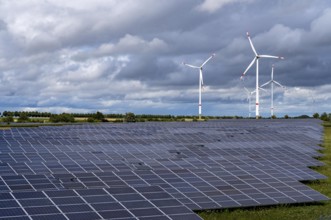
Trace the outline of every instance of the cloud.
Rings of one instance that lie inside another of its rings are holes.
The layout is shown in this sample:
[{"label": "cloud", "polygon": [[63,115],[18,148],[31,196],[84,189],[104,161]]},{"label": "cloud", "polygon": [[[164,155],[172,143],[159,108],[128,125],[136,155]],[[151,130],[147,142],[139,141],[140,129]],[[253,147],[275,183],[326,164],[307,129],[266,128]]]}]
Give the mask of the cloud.
[{"label": "cloud", "polygon": [[[188,0],[177,1],[131,0],[119,1],[115,0],[77,1],[51,0],[11,1],[0,2],[0,90],[2,105],[0,111],[9,110],[32,109],[54,111],[88,112],[101,110],[106,113],[131,111],[136,113],[197,114],[198,84],[198,72],[181,65],[182,61],[198,65],[212,53],[217,55],[204,67],[204,82],[206,87],[203,96],[203,114],[247,115],[247,107],[246,96],[239,78],[254,56],[245,34],[248,30],[258,53],[285,56],[285,60],[260,60],[260,84],[270,80],[271,65],[275,62],[275,79],[290,89],[284,93],[279,90],[275,96],[279,114],[297,114],[308,111],[311,102],[305,91],[311,90],[320,111],[330,110],[328,91],[331,82],[330,67],[331,34],[328,23],[331,17],[331,4],[327,1],[319,0],[312,2],[307,0],[273,1],[268,4],[261,0],[206,1]],[[255,87],[255,66],[247,74],[244,85],[252,91]],[[262,114],[269,115],[270,96],[267,92],[261,96],[261,103]]]},{"label": "cloud", "polygon": [[164,50],[167,46],[164,41],[161,40],[157,38],[153,38],[150,42],[148,42],[142,39],[137,36],[133,36],[129,34],[127,34],[122,38],[121,38],[117,44],[118,45],[110,44],[102,44],[98,49],[100,50],[96,53],[106,54],[113,53],[121,54],[134,53],[154,52],[156,52]]},{"label": "cloud", "polygon": [[198,6],[198,9],[202,11],[206,11],[212,13],[222,8],[227,5],[237,3],[245,3],[252,2],[252,0],[204,0],[204,2]]},{"label": "cloud", "polygon": [[331,42],[331,30],[328,28],[326,28],[331,18],[331,8],[328,8],[324,10],[321,16],[314,20],[311,24],[311,35],[310,37],[314,40],[315,44],[319,45],[320,46],[329,46]]}]

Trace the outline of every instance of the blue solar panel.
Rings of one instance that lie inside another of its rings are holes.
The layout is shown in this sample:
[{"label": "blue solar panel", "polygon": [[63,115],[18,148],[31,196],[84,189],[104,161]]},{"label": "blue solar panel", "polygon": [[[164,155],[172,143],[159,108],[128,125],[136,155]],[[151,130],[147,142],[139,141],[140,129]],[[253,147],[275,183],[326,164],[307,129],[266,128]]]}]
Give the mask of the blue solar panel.
[{"label": "blue solar panel", "polygon": [[322,140],[322,128],[317,120],[223,120],[199,123],[148,123],[126,124],[90,124],[56,127],[20,128],[0,131],[0,206],[2,218],[65,219],[100,219],[104,218],[145,219],[201,219],[191,210],[215,209],[324,201],[327,197],[298,181],[325,179],[326,177],[308,168],[312,166],[324,166],[315,158],[323,155],[317,151]]}]

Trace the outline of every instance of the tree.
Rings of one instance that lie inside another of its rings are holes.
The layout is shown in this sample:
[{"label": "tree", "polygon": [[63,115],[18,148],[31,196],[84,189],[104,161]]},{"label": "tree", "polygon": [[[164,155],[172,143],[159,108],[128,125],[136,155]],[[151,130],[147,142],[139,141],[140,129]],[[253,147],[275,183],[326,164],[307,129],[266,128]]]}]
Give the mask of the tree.
[{"label": "tree", "polygon": [[30,120],[28,116],[28,113],[24,112],[21,112],[19,117],[17,121],[20,122],[29,122]]},{"label": "tree", "polygon": [[314,113],[313,116],[313,118],[318,119],[320,117],[319,114],[320,113]]},{"label": "tree", "polygon": [[14,122],[14,120],[13,116],[7,116],[5,117],[1,120],[4,120],[2,121],[8,124],[11,124],[9,123]]},{"label": "tree", "polygon": [[87,121],[90,122],[108,122],[108,120],[106,119],[104,114],[98,111],[97,112],[92,114],[90,113],[91,114],[86,114],[85,117],[88,116]]},{"label": "tree", "polygon": [[3,116],[6,116],[4,117],[9,116],[13,116],[13,113],[9,111],[5,111],[3,112]]},{"label": "tree", "polygon": [[296,118],[305,119],[306,118],[310,118],[310,116],[306,115],[299,115],[301,116],[297,116]]},{"label": "tree", "polygon": [[289,117],[287,114],[283,117],[286,119],[290,118]]},{"label": "tree", "polygon": [[329,119],[329,118],[326,112],[322,113],[322,115],[320,117],[320,119],[324,121],[328,121]]},{"label": "tree", "polygon": [[272,119],[276,119],[277,118],[276,115],[272,115],[271,117]]},{"label": "tree", "polygon": [[71,122],[69,123],[75,122],[74,116],[71,114],[64,113],[57,115],[58,114],[53,114],[51,115],[49,120],[52,122],[56,123],[59,122]]},{"label": "tree", "polygon": [[136,122],[135,114],[133,113],[129,112],[125,114],[125,121],[128,122]]},{"label": "tree", "polygon": [[97,111],[96,113],[92,115],[92,118],[96,120],[94,121],[104,121],[105,117],[101,112]]}]

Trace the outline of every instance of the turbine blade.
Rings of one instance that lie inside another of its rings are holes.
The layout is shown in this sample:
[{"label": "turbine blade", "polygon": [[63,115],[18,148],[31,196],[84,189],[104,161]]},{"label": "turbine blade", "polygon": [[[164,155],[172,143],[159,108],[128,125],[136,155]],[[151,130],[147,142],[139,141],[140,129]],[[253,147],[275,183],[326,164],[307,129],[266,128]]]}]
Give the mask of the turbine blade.
[{"label": "turbine blade", "polygon": [[268,91],[264,89],[260,87],[259,87],[259,90],[261,90],[265,92]]},{"label": "turbine blade", "polygon": [[259,55],[260,58],[271,58],[280,59],[284,59],[284,57],[277,56],[267,55]]},{"label": "turbine blade", "polygon": [[250,43],[250,45],[255,55],[258,56],[258,55],[252,42],[250,36],[249,32],[245,33],[247,34],[248,39]]},{"label": "turbine blade", "polygon": [[257,58],[255,57],[246,69],[242,75],[240,79],[244,79],[243,78],[247,72],[251,67],[253,65]]},{"label": "turbine blade", "polygon": [[249,93],[250,93],[248,89],[245,87],[244,88],[248,94]]},{"label": "turbine blade", "polygon": [[204,66],[207,62],[215,56],[215,53],[211,55],[200,67],[200,68]]},{"label": "turbine blade", "polygon": [[267,82],[260,86],[260,88],[261,88],[267,85],[272,82],[271,80]]},{"label": "turbine blade", "polygon": [[185,63],[182,63],[185,65],[192,68],[196,68],[199,69],[200,67],[189,64]]},{"label": "turbine blade", "polygon": [[283,88],[285,88],[285,86],[281,85],[279,82],[275,81],[273,81],[274,83]]}]

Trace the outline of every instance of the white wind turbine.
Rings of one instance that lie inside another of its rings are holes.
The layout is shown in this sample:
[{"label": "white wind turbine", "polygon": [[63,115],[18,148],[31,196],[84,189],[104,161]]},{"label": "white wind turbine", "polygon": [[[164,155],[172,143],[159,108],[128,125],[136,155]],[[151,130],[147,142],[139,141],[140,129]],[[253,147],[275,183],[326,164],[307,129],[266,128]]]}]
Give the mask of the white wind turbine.
[{"label": "white wind turbine", "polygon": [[251,92],[250,93],[249,89],[247,89],[245,85],[244,80],[242,80],[244,90],[245,90],[247,97],[247,99],[246,99],[248,102],[248,116],[250,119],[252,111],[251,108],[251,97],[254,92],[255,91]]},{"label": "white wind turbine", "polygon": [[252,113],[251,108],[251,97],[253,93],[249,91],[245,86],[244,88],[246,92],[248,104],[249,108],[248,106],[248,113],[249,111],[248,115],[250,119],[251,116],[251,111]]},{"label": "white wind turbine", "polygon": [[256,61],[256,64],[256,101],[256,119],[258,119],[260,115],[259,110],[259,58],[269,58],[284,59],[284,57],[275,56],[269,55],[261,55],[257,54],[257,53],[251,40],[249,33],[247,31],[247,36],[251,47],[255,55],[254,59],[252,61],[249,65],[244,72],[241,77],[242,80],[243,78],[247,72]]},{"label": "white wind turbine", "polygon": [[185,65],[192,68],[199,69],[199,119],[201,119],[202,109],[201,95],[203,84],[203,75],[202,71],[203,67],[209,60],[215,56],[215,54],[212,54],[208,59],[203,62],[201,66],[196,66],[189,64],[188,64],[184,62],[182,63]]},{"label": "white wind turbine", "polygon": [[272,65],[271,78],[271,80],[267,82],[260,86],[262,87],[267,86],[265,85],[271,84],[271,118],[274,114],[274,109],[273,98],[273,94],[274,84],[275,84],[285,89],[285,86],[282,85],[278,82],[273,79],[274,71],[274,65]]},{"label": "white wind turbine", "polygon": [[[257,90],[253,90],[251,93],[244,85],[245,92],[246,90],[247,99],[249,107],[248,106],[249,114],[249,118],[251,117],[251,113],[253,112],[251,109],[251,97],[255,92]],[[259,89],[261,90],[266,91],[266,90],[260,87]]]}]

